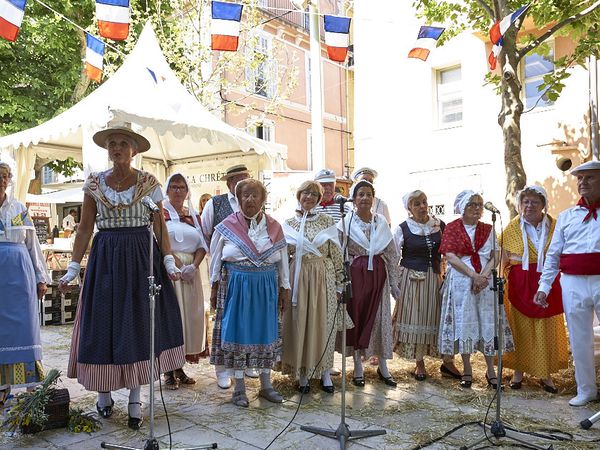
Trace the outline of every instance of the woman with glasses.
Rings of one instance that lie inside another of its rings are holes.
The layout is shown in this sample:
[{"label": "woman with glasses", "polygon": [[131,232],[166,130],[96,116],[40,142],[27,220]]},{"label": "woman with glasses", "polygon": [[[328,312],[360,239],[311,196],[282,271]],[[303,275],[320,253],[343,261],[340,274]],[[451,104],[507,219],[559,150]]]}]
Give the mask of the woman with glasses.
[{"label": "woman with glasses", "polygon": [[547,392],[554,394],[558,392],[550,375],[568,367],[569,354],[563,313],[562,296],[559,277],[555,279],[548,299],[549,307],[542,308],[531,301],[537,291],[546,253],[550,244],[557,220],[547,214],[547,194],[541,186],[526,186],[518,195],[517,202],[519,213],[508,225],[502,233],[500,240],[502,244],[502,262],[508,283],[505,289],[505,305],[508,321],[513,331],[516,350],[505,358],[505,366],[514,370],[509,387],[520,390],[524,373],[537,377],[542,388]]},{"label": "woman with glasses", "polygon": [[[494,365],[495,346],[494,294],[491,290],[492,284],[491,272],[494,266],[494,261],[498,261],[499,249],[496,244],[496,255],[493,256],[494,238],[491,225],[481,222],[484,202],[480,195],[469,189],[458,194],[454,203],[454,212],[462,216],[446,226],[442,239],[440,250],[449,264],[443,287],[442,309],[440,333],[440,353],[446,355],[461,354],[463,362],[463,375],[460,382],[461,387],[470,389],[472,382],[471,354],[480,351],[484,354],[487,367],[486,378],[488,386],[496,388],[498,381]],[[504,352],[513,351],[514,345],[510,328],[506,322],[504,329]]]},{"label": "woman with glasses", "polygon": [[329,370],[333,365],[335,343],[334,322],[337,306],[336,286],[343,280],[343,264],[337,229],[333,219],[328,215],[314,212],[322,197],[322,189],[320,183],[313,181],[305,181],[296,192],[299,207],[292,218],[286,220],[283,227],[291,260],[290,271],[292,283],[291,307],[286,307],[283,318],[283,342],[282,373],[291,375],[299,379],[298,389],[302,394],[310,391],[309,380],[313,374],[321,378],[321,389],[328,393],[333,393],[334,389]]},{"label": "woman with glasses", "polygon": [[[198,363],[200,358],[208,356],[206,345],[207,329],[207,323],[205,319],[204,302],[199,266],[205,256],[208,249],[203,236],[198,213],[194,210],[189,187],[185,178],[181,173],[175,173],[168,178],[165,185],[167,198],[163,203],[163,210],[171,246],[174,256],[176,265],[181,271],[181,279],[173,282],[182,318],[186,361],[190,363]],[[181,385],[190,385],[195,384],[195,380],[187,375],[181,367],[173,371],[164,372],[166,389],[175,390]]]}]

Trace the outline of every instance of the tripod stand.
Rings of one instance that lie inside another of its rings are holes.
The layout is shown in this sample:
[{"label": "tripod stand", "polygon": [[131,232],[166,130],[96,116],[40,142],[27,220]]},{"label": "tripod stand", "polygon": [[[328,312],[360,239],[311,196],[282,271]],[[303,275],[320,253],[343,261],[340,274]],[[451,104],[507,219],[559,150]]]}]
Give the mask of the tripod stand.
[{"label": "tripod stand", "polygon": [[[529,448],[544,450],[546,448],[528,442],[523,439],[516,436],[511,431],[507,431],[500,416],[501,409],[502,389],[502,378],[504,339],[504,286],[505,280],[498,276],[497,265],[498,267],[496,241],[496,212],[492,212],[492,252],[493,266],[492,273],[493,281],[491,289],[494,293],[494,321],[495,331],[494,344],[496,352],[498,364],[498,374],[496,386],[496,400],[495,421],[490,425],[481,421],[479,424],[483,428],[484,436],[469,445],[460,446],[460,450],[465,450],[475,447],[488,440],[494,445],[501,443],[501,439],[505,438],[521,444],[525,444]],[[489,431],[494,438],[489,437],[487,433]],[[551,445],[548,449],[552,449]]]},{"label": "tripod stand", "polygon": [[[142,203],[147,207],[149,216],[149,274],[148,278],[149,288],[149,335],[150,333],[149,367],[149,435],[142,449],[145,450],[159,450],[160,448],[157,440],[154,434],[154,417],[155,397],[154,399],[155,363],[156,359],[155,352],[155,315],[156,295],[161,291],[161,286],[154,283],[155,279],[154,274],[154,240],[153,229],[154,213],[163,213],[148,196],[143,198]],[[102,442],[101,448],[108,449],[137,450],[137,448],[133,447],[124,446],[120,444],[113,444]],[[212,443],[186,448],[179,448],[179,450],[187,450],[212,449],[217,448],[217,443]]]},{"label": "tripod stand", "polygon": [[[346,397],[346,338],[345,317],[347,309],[346,307],[347,303],[352,297],[351,272],[347,244],[344,247],[344,288],[341,300],[342,321],[344,328],[341,333],[342,377],[340,422],[336,430],[312,426],[301,426],[301,430],[338,440],[341,450],[346,450],[346,441],[387,434],[385,430],[350,430],[348,426],[345,422]],[[340,210],[342,214],[342,219],[343,237],[342,244],[348,241],[345,224],[345,216],[344,203],[340,203]]]}]

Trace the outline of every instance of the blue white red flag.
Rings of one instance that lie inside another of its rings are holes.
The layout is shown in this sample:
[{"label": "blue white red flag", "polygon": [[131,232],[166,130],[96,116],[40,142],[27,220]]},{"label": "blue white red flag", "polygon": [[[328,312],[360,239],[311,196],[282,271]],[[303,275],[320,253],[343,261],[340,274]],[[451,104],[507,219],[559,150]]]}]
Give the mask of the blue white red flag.
[{"label": "blue white red flag", "polygon": [[496,22],[490,29],[489,33],[491,42],[492,42],[493,46],[488,58],[488,62],[491,70],[495,70],[497,63],[497,59],[502,49],[503,43],[503,37],[505,33],[510,27],[520,16],[526,12],[530,5],[527,5],[520,8],[514,12],[508,15],[501,20]]},{"label": "blue white red flag", "polygon": [[86,32],[86,65],[85,70],[87,77],[99,83],[101,82],[103,71],[103,61],[105,49],[105,43]]},{"label": "blue white red flag", "polygon": [[217,1],[212,1],[211,10],[211,47],[213,50],[232,51],[236,51],[238,47],[240,30],[240,23],[243,9],[243,5],[239,4],[229,3]]},{"label": "blue white red flag", "polygon": [[12,42],[16,40],[20,29],[24,14],[24,10],[26,5],[26,0],[0,0],[0,37],[4,38]]},{"label": "blue white red flag", "polygon": [[425,61],[428,57],[431,51],[435,46],[437,41],[444,31],[445,28],[429,26],[421,26],[419,31],[417,40],[413,49],[411,49],[408,55],[409,58],[417,58]]},{"label": "blue white red flag", "polygon": [[508,15],[501,20],[496,22],[490,29],[489,33],[491,42],[495,44],[499,43],[505,33],[508,29],[529,7],[529,4],[520,8],[514,12]]},{"label": "blue white red flag", "polygon": [[96,15],[98,23],[99,32],[102,37],[114,40],[123,40],[127,39],[129,31],[130,13],[129,0],[96,0]]},{"label": "blue white red flag", "polygon": [[349,35],[351,19],[348,17],[328,15],[324,15],[325,45],[326,43],[329,58],[334,61],[343,63],[346,59],[348,51],[349,41]]}]

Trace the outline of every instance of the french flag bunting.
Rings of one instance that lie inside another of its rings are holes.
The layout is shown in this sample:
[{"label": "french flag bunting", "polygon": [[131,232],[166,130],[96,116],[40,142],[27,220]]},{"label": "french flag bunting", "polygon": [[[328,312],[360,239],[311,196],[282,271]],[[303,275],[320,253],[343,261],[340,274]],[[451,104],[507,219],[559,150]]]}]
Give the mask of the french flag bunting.
[{"label": "french flag bunting", "polygon": [[217,1],[212,1],[211,10],[211,47],[213,50],[232,51],[236,51],[238,47],[240,28],[240,23],[243,9],[243,5],[239,4],[229,3]]},{"label": "french flag bunting", "polygon": [[351,19],[348,17],[328,15],[324,15],[325,42],[327,46],[328,55],[331,60],[342,63],[345,62],[347,56],[349,43],[349,35]]},{"label": "french flag bunting", "polygon": [[495,70],[497,63],[497,59],[502,49],[502,40],[501,40],[496,44],[494,44],[488,58],[488,62],[490,67],[490,70]]},{"label": "french flag bunting", "polygon": [[4,38],[12,42],[16,41],[20,29],[24,14],[26,4],[26,0],[0,0],[0,37]]},{"label": "french flag bunting", "polygon": [[408,55],[409,58],[416,58],[425,61],[429,56],[431,49],[435,47],[437,41],[442,34],[445,28],[429,26],[421,26],[419,31],[417,40],[413,49],[411,49]]},{"label": "french flag bunting", "polygon": [[98,23],[99,32],[102,37],[114,40],[123,40],[127,39],[129,31],[130,13],[129,0],[96,0],[96,15]]},{"label": "french flag bunting", "polygon": [[514,12],[508,15],[501,20],[496,22],[490,29],[489,33],[491,42],[496,45],[502,38],[507,29],[529,8],[529,4],[520,8]]},{"label": "french flag bunting", "polygon": [[103,71],[103,61],[105,49],[105,43],[86,32],[86,65],[85,70],[86,74],[90,79],[100,83]]}]

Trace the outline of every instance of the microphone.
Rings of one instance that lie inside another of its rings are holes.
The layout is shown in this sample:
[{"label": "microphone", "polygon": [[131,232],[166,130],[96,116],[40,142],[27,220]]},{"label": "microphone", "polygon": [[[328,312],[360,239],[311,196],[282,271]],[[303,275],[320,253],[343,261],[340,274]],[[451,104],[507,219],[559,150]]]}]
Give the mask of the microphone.
[{"label": "microphone", "polygon": [[333,198],[334,203],[336,203],[340,204],[348,202],[352,202],[354,200],[351,198],[347,198],[339,194],[336,194]]},{"label": "microphone", "polygon": [[141,199],[141,203],[150,211],[156,213],[160,211],[159,207],[155,204],[155,203],[149,196],[145,196]]},{"label": "microphone", "polygon": [[484,204],[484,208],[489,211],[493,213],[500,214],[500,210],[493,205],[492,202],[489,201]]}]

